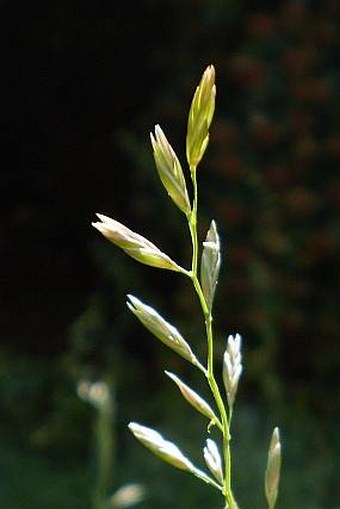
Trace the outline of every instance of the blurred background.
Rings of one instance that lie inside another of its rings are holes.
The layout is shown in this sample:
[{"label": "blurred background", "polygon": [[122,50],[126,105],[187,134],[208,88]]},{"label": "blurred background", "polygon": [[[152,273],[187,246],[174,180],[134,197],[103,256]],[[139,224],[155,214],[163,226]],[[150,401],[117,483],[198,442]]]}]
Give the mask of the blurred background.
[{"label": "blurred background", "polygon": [[[144,331],[125,308],[125,293],[135,294],[158,309],[185,333],[199,353],[204,356],[203,328],[197,304],[188,283],[178,276],[139,265],[101,238],[90,225],[96,211],[112,216],[149,238],[187,266],[191,257],[184,218],[167,198],[154,169],[148,133],[159,122],[184,163],[186,120],[192,94],[206,65],[213,63],[217,70],[217,108],[208,152],[199,170],[202,238],[212,217],[217,221],[224,248],[222,274],[216,297],[217,366],[222,355],[227,334],[238,332],[243,336],[245,366],[234,422],[235,490],[242,508],[265,508],[262,485],[269,438],[274,425],[280,425],[284,447],[283,474],[278,509],[340,509],[338,478],[340,466],[340,308],[339,304],[340,176],[340,136],[339,3],[335,0],[291,0],[276,2],[237,0],[90,1],[28,2],[2,0],[0,4],[2,83],[2,141],[1,198],[0,501],[4,509],[100,509],[99,494],[110,495],[125,483],[140,483],[147,488],[140,508],[220,508],[211,489],[157,461],[132,438],[125,425],[131,419],[156,427],[200,463],[205,422],[187,407],[163,373],[164,367],[173,370],[198,390],[201,381],[189,367]],[[89,390],[99,380],[110,403],[103,407],[102,392]]]}]

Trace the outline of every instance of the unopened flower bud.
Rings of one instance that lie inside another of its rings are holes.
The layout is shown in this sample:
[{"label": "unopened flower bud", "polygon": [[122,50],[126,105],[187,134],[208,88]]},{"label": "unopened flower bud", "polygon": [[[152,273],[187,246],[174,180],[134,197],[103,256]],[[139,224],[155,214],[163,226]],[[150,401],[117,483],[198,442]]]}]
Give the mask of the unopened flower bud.
[{"label": "unopened flower bud", "polygon": [[238,386],[239,379],[242,371],[242,367],[241,344],[241,337],[238,333],[235,336],[229,335],[227,343],[227,347],[223,359],[223,379],[228,400],[228,403],[230,408],[233,406]]},{"label": "unopened flower bud", "polygon": [[273,432],[269,448],[267,466],[265,474],[265,491],[266,497],[268,504],[269,509],[274,509],[276,503],[278,492],[280,476],[281,464],[281,448],[279,430],[276,426]]},{"label": "unopened flower bud", "polygon": [[166,345],[190,362],[198,366],[201,365],[193,353],[190,347],[176,328],[159,315],[160,314],[151,307],[145,304],[135,297],[129,294],[127,304],[129,308],[145,327],[156,337]]},{"label": "unopened flower bud", "polygon": [[185,456],[175,444],[164,439],[161,434],[147,427],[132,422],[128,426],[131,431],[138,440],[153,453],[169,464],[179,469],[189,472],[219,490],[222,490],[222,486],[209,476],[203,471],[194,466],[192,462]]},{"label": "unopened flower bud", "polygon": [[173,466],[182,470],[192,472],[196,469],[189,459],[185,457],[176,445],[171,442],[164,439],[161,434],[145,426],[140,425],[136,423],[130,423],[128,427],[139,441],[152,452]]},{"label": "unopened flower bud", "polygon": [[145,238],[129,229],[125,226],[117,221],[101,214],[96,214],[101,221],[92,223],[92,225],[106,237],[110,241],[125,251],[129,255],[141,263],[159,268],[171,270],[179,272],[184,272],[171,258],[161,251],[152,243]]},{"label": "unopened flower bud", "polygon": [[191,208],[186,186],[186,184],[182,168],[177,156],[172,148],[160,126],[156,124],[155,129],[155,133],[150,134],[155,162],[160,178],[167,192],[174,202],[185,214],[189,214]]},{"label": "unopened flower bud", "polygon": [[180,380],[177,376],[172,373],[165,371],[166,375],[174,381],[180,390],[183,396],[189,403],[191,405],[199,412],[206,417],[213,423],[217,423],[218,419],[214,412],[210,406],[203,398],[187,385]]},{"label": "unopened flower bud", "polygon": [[209,310],[211,311],[218,279],[221,261],[220,243],[215,221],[212,221],[205,240],[203,243],[203,251],[201,261],[201,280],[202,290]]},{"label": "unopened flower bud", "polygon": [[216,94],[215,77],[215,68],[210,64],[206,69],[196,90],[193,98],[189,114],[187,132],[186,149],[187,159],[190,167],[196,167],[201,160],[208,144],[209,140],[209,129],[213,116],[215,108],[215,98]]},{"label": "unopened flower bud", "polygon": [[208,438],[206,442],[207,446],[203,449],[205,461],[209,469],[218,481],[223,485],[223,477],[222,462],[220,454],[217,446],[215,442]]}]

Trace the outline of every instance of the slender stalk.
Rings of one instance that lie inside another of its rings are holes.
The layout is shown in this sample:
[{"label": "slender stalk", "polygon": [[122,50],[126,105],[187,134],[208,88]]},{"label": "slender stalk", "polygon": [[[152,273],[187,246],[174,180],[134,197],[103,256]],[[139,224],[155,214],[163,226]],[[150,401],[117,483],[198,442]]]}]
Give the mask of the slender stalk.
[{"label": "slender stalk", "polygon": [[207,366],[206,377],[220,414],[222,424],[223,444],[223,450],[225,462],[225,472],[223,492],[228,509],[238,509],[232,493],[231,484],[231,462],[230,439],[230,430],[228,418],[225,406],[217,383],[214,374],[214,351],[213,330],[212,325],[213,319],[212,314],[207,305],[204,296],[198,277],[198,259],[199,251],[198,246],[197,223],[198,194],[196,172],[196,167],[191,167],[190,169],[193,187],[193,203],[191,213],[187,216],[192,244],[192,260],[190,277],[200,302],[204,317],[207,342]]},{"label": "slender stalk", "polygon": [[193,200],[192,209],[191,213],[187,216],[191,238],[192,244],[192,258],[191,273],[191,277],[197,276],[198,258],[198,247],[197,224],[197,218],[198,196],[198,191],[196,173],[196,167],[191,165],[190,170],[192,180],[193,190]]},{"label": "slender stalk", "polygon": [[93,509],[105,509],[107,505],[106,501],[111,483],[112,472],[114,451],[114,440],[112,432],[113,414],[114,410],[113,405],[111,394],[103,403],[98,406],[97,417],[95,428],[95,435],[97,454],[97,468],[98,470],[96,484],[93,496]]},{"label": "slender stalk", "polygon": [[223,445],[223,450],[225,462],[225,470],[224,487],[223,492],[228,505],[227,507],[231,509],[236,509],[237,507],[232,493],[231,482],[231,472],[230,427],[225,406],[217,383],[214,374],[214,358],[213,341],[212,316],[207,308],[202,290],[199,282],[197,276],[192,279],[195,289],[200,301],[203,313],[204,312],[208,352],[207,357],[207,363],[208,369],[206,375],[207,380],[219,411],[222,423]]}]

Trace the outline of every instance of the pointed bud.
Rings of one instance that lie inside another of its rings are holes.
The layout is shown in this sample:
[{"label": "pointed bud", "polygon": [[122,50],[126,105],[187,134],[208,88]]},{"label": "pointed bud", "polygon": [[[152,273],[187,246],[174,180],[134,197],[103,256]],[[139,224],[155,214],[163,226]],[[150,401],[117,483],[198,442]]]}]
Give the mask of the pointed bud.
[{"label": "pointed bud", "polygon": [[187,132],[186,149],[187,159],[190,167],[196,167],[201,160],[208,144],[209,140],[209,129],[213,116],[215,108],[215,98],[216,94],[215,77],[215,69],[211,64],[205,71],[197,88],[193,98],[189,114]]},{"label": "pointed bud", "polygon": [[164,461],[177,468],[191,473],[208,484],[212,485],[217,489],[222,491],[222,486],[204,472],[197,468],[192,463],[179,449],[175,444],[164,439],[161,434],[147,427],[132,422],[128,426],[131,431],[138,440],[153,453]]},{"label": "pointed bud", "polygon": [[173,149],[169,143],[164,133],[159,125],[155,125],[155,133],[150,134],[155,162],[160,178],[167,192],[177,206],[186,214],[190,214],[191,208],[182,167]]},{"label": "pointed bud", "polygon": [[134,296],[128,295],[128,299],[127,304],[129,308],[145,327],[156,337],[166,345],[190,362],[198,366],[201,365],[193,353],[190,347],[176,328],[159,315],[153,308],[143,303]]},{"label": "pointed bud", "polygon": [[176,445],[171,442],[164,439],[161,434],[147,427],[134,423],[130,423],[128,427],[139,441],[152,452],[166,462],[177,468],[190,472],[192,472],[196,469],[189,459],[185,457]]},{"label": "pointed bud", "polygon": [[133,258],[144,264],[159,268],[171,270],[179,272],[183,272],[183,269],[176,264],[173,260],[161,251],[152,243],[145,238],[129,229],[117,221],[101,214],[96,214],[101,221],[92,223],[92,225],[106,237],[110,241],[122,249]]},{"label": "pointed bud", "polygon": [[275,428],[273,432],[268,455],[267,468],[265,474],[265,491],[266,497],[268,504],[269,509],[274,509],[277,499],[280,476],[281,464],[281,446],[280,442],[279,429]]},{"label": "pointed bud", "polygon": [[211,312],[218,279],[221,261],[220,242],[215,221],[212,221],[205,240],[203,243],[203,249],[201,261],[201,282],[203,293],[209,310]]},{"label": "pointed bud", "polygon": [[220,483],[223,484],[223,477],[222,462],[220,454],[217,446],[215,442],[210,439],[206,439],[206,446],[203,450],[204,456],[205,461],[208,467],[211,472]]},{"label": "pointed bud", "polygon": [[189,403],[192,406],[199,412],[206,417],[213,423],[218,423],[218,419],[214,412],[208,403],[192,389],[180,380],[177,376],[172,373],[165,371],[166,375],[174,381],[180,390],[183,396]]},{"label": "pointed bud", "polygon": [[239,379],[242,371],[242,367],[241,344],[241,336],[237,333],[234,339],[233,335],[229,335],[227,343],[227,347],[223,359],[223,379],[228,400],[229,407],[233,406],[237,390]]}]

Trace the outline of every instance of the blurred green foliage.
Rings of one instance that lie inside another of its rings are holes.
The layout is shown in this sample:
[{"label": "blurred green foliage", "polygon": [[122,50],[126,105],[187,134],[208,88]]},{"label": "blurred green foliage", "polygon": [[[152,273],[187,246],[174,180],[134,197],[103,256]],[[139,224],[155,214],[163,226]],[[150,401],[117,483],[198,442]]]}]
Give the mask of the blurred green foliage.
[{"label": "blurred green foliage", "polygon": [[[38,429],[37,423],[41,423],[41,409],[32,410],[32,401],[39,399],[41,385],[35,382],[44,378],[43,367],[31,366],[30,359],[25,359],[25,371],[20,370],[20,362],[6,358],[7,373],[1,368],[2,397],[10,391],[3,382],[15,371],[17,379],[17,391],[13,390],[13,380],[8,381],[11,390],[11,426],[2,421],[0,498],[5,508],[36,508],[48,505],[53,508],[78,507],[89,508],[97,474],[94,449],[93,427],[95,423],[95,411],[76,397],[68,382],[68,375],[59,373],[58,379],[53,382],[55,392],[60,391],[58,398],[51,403],[53,414],[49,413],[42,428]],[[136,372],[128,384],[123,376],[117,397],[118,409],[117,418],[112,430],[116,440],[116,459],[112,475],[112,493],[121,483],[138,481],[147,488],[147,497],[141,508],[177,507],[184,509],[194,507],[201,503],[210,507],[219,507],[214,493],[189,476],[177,472],[145,452],[126,430],[126,423],[131,416],[144,420],[162,430],[170,438],[174,440],[198,463],[202,459],[196,444],[202,444],[201,423],[197,423],[197,415],[177,395],[176,390],[170,382],[160,387],[145,386],[146,377]],[[279,507],[297,509],[302,506],[314,509],[337,507],[338,457],[333,453],[340,447],[340,439],[335,423],[325,419],[321,422],[303,410],[297,414],[287,414],[283,425],[284,465]],[[236,406],[233,440],[236,491],[242,507],[263,507],[263,471],[266,463],[267,445],[272,425],[276,423],[270,410],[248,403]],[[22,404],[23,392],[31,410],[30,415]],[[186,377],[194,387],[198,379],[189,380],[193,373],[186,372]],[[10,411],[2,404],[1,413],[8,417]],[[14,409],[20,406],[22,415],[14,415]],[[20,428],[21,442],[17,438]],[[143,406],[138,405],[139,400],[143,400]],[[169,358],[167,364],[174,360]]]},{"label": "blurred green foliage", "polygon": [[[0,351],[0,504],[7,509],[89,508],[96,477],[93,435],[95,412],[76,397],[76,384],[81,378],[115,381],[117,418],[113,431],[117,441],[112,491],[126,481],[142,482],[149,489],[144,508],[216,507],[210,490],[164,466],[137,446],[126,430],[126,421],[136,418],[155,426],[175,440],[196,459],[200,436],[192,415],[162,376],[165,366],[182,373],[189,381],[192,374],[132,321],[124,308],[124,295],[131,290],[156,305],[199,342],[202,336],[198,310],[181,278],[173,283],[119,254],[87,228],[97,206],[127,223],[185,262],[189,257],[189,246],[183,245],[181,229],[185,227],[171,203],[166,204],[154,167],[147,134],[156,122],[169,126],[168,137],[182,156],[183,121],[197,77],[207,64],[214,63],[218,72],[217,116],[206,161],[200,170],[203,233],[211,217],[215,217],[225,244],[224,267],[216,298],[216,324],[221,333],[218,355],[222,355],[224,336],[238,331],[244,336],[245,366],[234,430],[236,492],[242,507],[263,508],[261,471],[264,471],[269,430],[278,423],[283,430],[283,478],[278,508],[338,509],[340,503],[337,481],[340,464],[340,384],[339,241],[340,237],[339,30],[337,19],[339,8],[337,0],[288,1],[270,5],[266,2],[199,0],[163,2],[144,0],[132,16],[126,5],[111,11],[99,1],[96,16],[86,1],[75,17],[68,2],[60,2],[58,16],[53,8],[46,14],[50,29],[35,30],[37,21],[25,27],[32,40],[21,60],[31,70],[23,94],[39,94],[39,115],[34,116],[35,102],[24,104],[26,132],[21,125],[16,137],[22,141],[21,158],[27,160],[27,174],[5,179],[5,183],[22,182],[17,209],[12,199],[3,239],[10,239],[7,255],[13,262],[12,277],[4,278],[5,310],[4,345]],[[140,43],[119,52],[113,63],[116,48],[125,47],[128,18]],[[43,78],[45,40],[52,63],[48,85]],[[39,20],[37,5],[27,19]],[[18,297],[12,290],[12,280],[19,281]],[[11,126],[17,124],[18,113],[12,111]],[[125,120],[132,103],[134,108],[129,121]],[[141,16],[141,7],[151,16]]]}]

